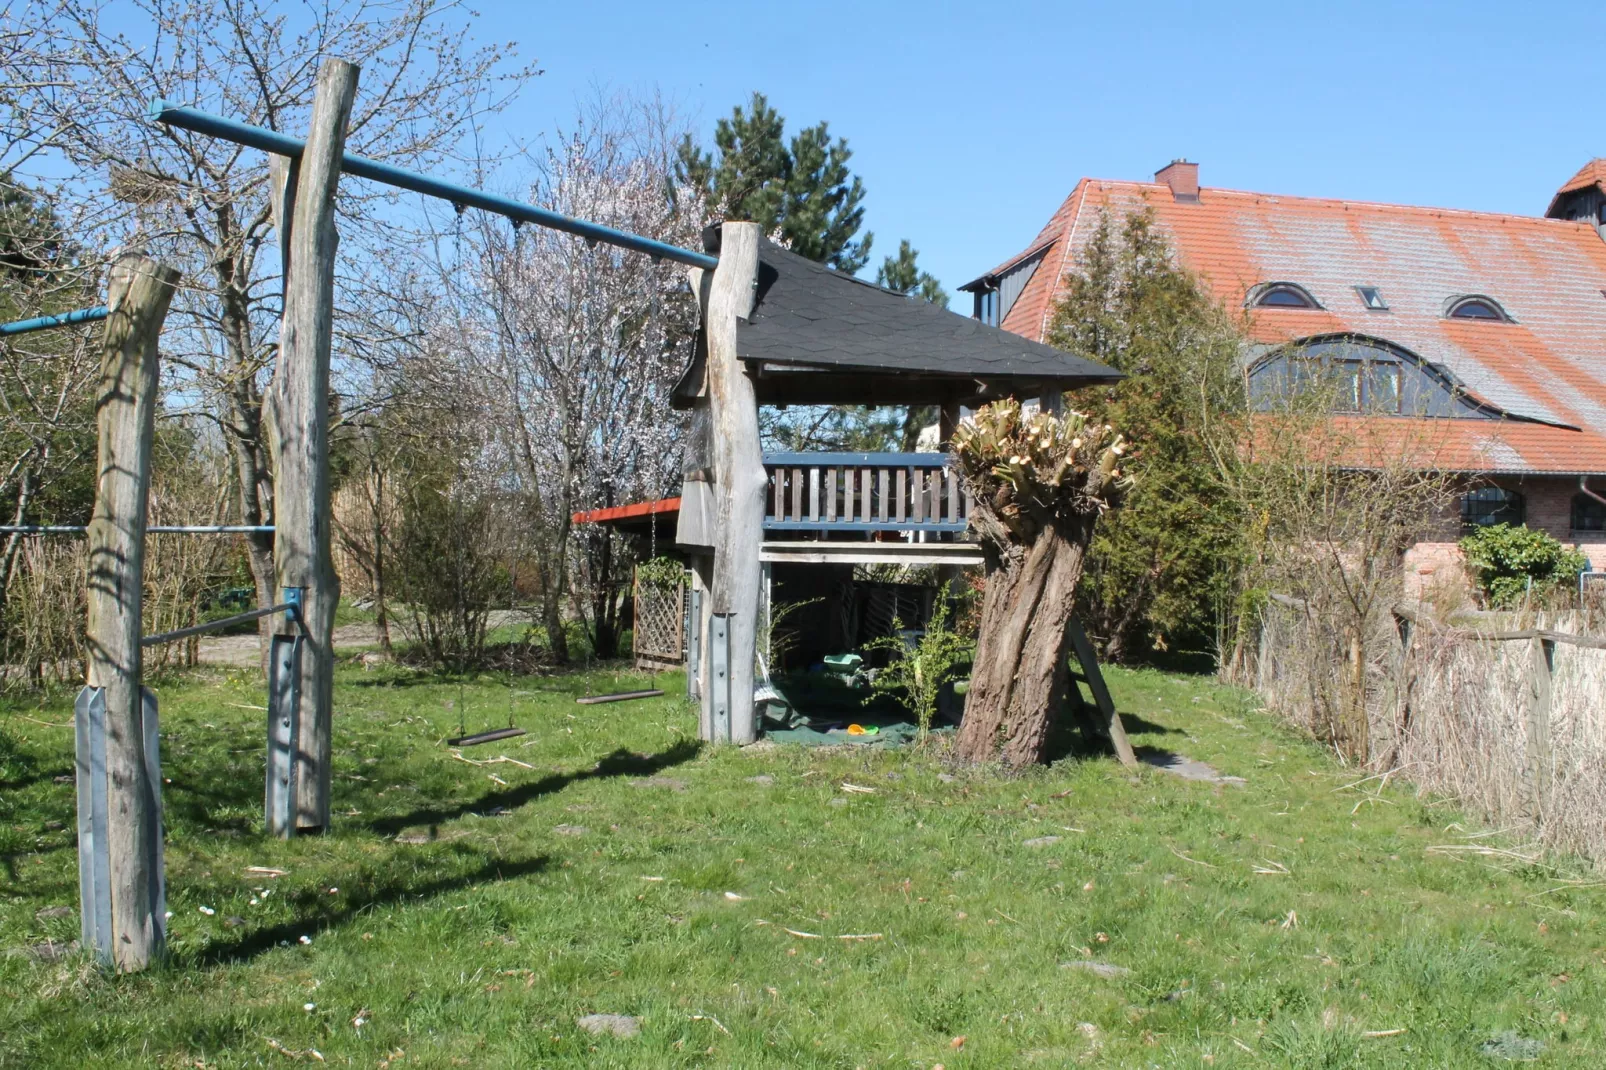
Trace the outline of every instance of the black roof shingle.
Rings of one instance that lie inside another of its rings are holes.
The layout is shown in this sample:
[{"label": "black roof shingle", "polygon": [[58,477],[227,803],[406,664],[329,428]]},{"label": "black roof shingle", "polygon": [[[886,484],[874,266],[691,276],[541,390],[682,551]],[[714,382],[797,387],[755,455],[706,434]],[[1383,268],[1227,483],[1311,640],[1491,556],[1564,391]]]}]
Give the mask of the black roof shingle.
[{"label": "black roof shingle", "polygon": [[[820,388],[803,388],[810,395],[825,387],[826,378],[836,383],[857,377],[918,379],[934,390],[940,380],[995,381],[995,388],[1008,393],[1010,380],[1064,389],[1117,380],[1122,376],[1111,368],[855,278],[799,256],[766,240],[761,246],[757,298],[752,317],[738,324],[738,356],[762,367],[763,374],[812,371],[837,373],[820,379]],[[780,381],[801,385],[817,377],[801,374],[777,374],[775,388],[761,390],[761,402],[790,401]],[[703,375],[695,363],[676,389],[677,401],[687,403]],[[869,400],[849,396],[842,401]]]}]

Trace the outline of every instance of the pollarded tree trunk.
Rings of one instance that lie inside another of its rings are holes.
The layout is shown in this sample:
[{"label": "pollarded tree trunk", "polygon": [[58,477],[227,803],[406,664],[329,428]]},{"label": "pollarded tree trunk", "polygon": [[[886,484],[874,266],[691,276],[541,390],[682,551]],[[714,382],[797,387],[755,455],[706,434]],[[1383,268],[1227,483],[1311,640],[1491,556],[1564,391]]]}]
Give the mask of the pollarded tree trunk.
[{"label": "pollarded tree trunk", "polygon": [[1113,503],[1119,492],[1117,462],[1123,446],[1107,427],[1088,426],[1081,414],[1039,414],[1023,420],[1017,402],[989,405],[955,436],[955,460],[973,496],[971,522],[983,544],[987,573],[975,662],[956,748],[964,760],[1020,766],[1042,762],[1051,730],[1067,699],[1068,652],[1066,627],[1098,514]]}]

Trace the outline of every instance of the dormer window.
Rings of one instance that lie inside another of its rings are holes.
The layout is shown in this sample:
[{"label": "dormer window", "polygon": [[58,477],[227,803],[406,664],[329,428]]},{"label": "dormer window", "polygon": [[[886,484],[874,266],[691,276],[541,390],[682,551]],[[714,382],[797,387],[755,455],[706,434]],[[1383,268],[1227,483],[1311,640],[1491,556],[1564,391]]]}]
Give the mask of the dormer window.
[{"label": "dormer window", "polygon": [[1262,285],[1251,291],[1247,303],[1253,307],[1299,309],[1317,309],[1321,307],[1307,290],[1293,283],[1279,282]]},{"label": "dormer window", "polygon": [[1491,298],[1480,296],[1466,296],[1453,299],[1449,304],[1446,312],[1447,318],[1492,322],[1511,322],[1511,318],[1498,303]]}]

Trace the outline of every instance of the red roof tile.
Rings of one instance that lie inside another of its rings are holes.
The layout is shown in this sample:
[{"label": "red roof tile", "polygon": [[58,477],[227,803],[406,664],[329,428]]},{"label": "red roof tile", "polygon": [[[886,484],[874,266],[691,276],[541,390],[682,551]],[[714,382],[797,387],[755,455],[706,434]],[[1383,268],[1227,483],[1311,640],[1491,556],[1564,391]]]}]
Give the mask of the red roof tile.
[{"label": "red roof tile", "polygon": [[1405,462],[1415,467],[1450,472],[1467,472],[1518,475],[1582,475],[1606,472],[1606,436],[1543,424],[1508,420],[1457,419],[1418,419],[1407,417],[1349,417],[1335,417],[1332,422],[1339,450],[1357,464],[1373,466]]},{"label": "red roof tile", "polygon": [[[1060,239],[1004,319],[1003,327],[1041,341],[1065,274],[1092,235],[1103,210],[1119,215],[1147,205],[1182,260],[1228,310],[1241,310],[1250,288],[1268,281],[1291,281],[1310,291],[1324,308],[1317,310],[1255,309],[1248,328],[1254,341],[1274,343],[1331,332],[1352,332],[1386,339],[1450,370],[1473,395],[1504,411],[1534,420],[1580,427],[1592,434],[1586,445],[1576,431],[1535,431],[1536,424],[1505,421],[1494,432],[1489,421],[1436,421],[1470,425],[1447,435],[1467,459],[1483,437],[1511,445],[1532,471],[1578,471],[1581,458],[1590,458],[1589,472],[1606,472],[1606,453],[1594,453],[1606,430],[1606,241],[1588,224],[1535,217],[1261,194],[1204,187],[1198,202],[1177,202],[1164,184],[1083,179],[1028,249]],[[1448,300],[1464,293],[1492,296],[1512,315],[1512,323],[1446,319]],[[1389,311],[1369,311],[1355,290],[1356,285],[1379,286]]]},{"label": "red roof tile", "polygon": [[1598,186],[1606,189],[1606,158],[1595,158],[1578,171],[1572,178],[1557,191],[1558,195]]}]

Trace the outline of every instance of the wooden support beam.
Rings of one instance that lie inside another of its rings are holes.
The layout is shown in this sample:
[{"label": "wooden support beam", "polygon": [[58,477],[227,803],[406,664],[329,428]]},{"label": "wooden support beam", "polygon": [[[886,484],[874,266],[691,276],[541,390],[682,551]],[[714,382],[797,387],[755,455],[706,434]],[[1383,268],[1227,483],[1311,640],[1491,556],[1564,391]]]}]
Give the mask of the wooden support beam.
[{"label": "wooden support beam", "polygon": [[143,560],[158,376],[158,337],[180,273],[141,255],[121,259],[112,270],[96,405],[99,437],[95,507],[88,529],[88,687],[101,689],[103,697],[104,778],[105,818],[105,858],[109,891],[109,931],[96,930],[99,955],[124,973],[143,969],[163,952],[160,794],[147,719],[141,686]]},{"label": "wooden support beam", "polygon": [[[703,318],[707,352],[707,378],[718,494],[718,515],[709,612],[721,616],[728,640],[729,740],[741,745],[756,740],[753,694],[761,568],[759,556],[768,479],[759,438],[757,405],[754,385],[737,354],[737,322],[751,316],[756,291],[761,230],[756,223],[726,222],[722,227],[718,266],[711,272]],[[706,725],[719,735],[723,725],[712,716],[713,692],[721,688],[705,688]]]},{"label": "wooden support beam", "polygon": [[1066,629],[1084,678],[1102,715],[1103,733],[1122,764],[1134,769],[1138,763],[1098,664],[1094,650],[1083,628],[1073,615],[1067,618]]},{"label": "wooden support beam", "polygon": [[939,423],[939,448],[945,451],[949,449],[953,435],[959,426],[961,414],[961,406],[959,402],[951,400],[943,403],[940,410]]},{"label": "wooden support beam", "polygon": [[337,59],[325,59],[319,72],[309,133],[295,182],[278,365],[270,391],[273,423],[270,441],[275,463],[275,565],[279,587],[302,589],[300,620],[280,622],[280,633],[304,635],[297,691],[300,716],[296,725],[294,785],[294,828],[301,832],[327,829],[330,815],[333,648],[331,642],[339,591],[330,548],[330,489],[328,463],[329,391],[337,236],[334,218],[335,194],[358,74],[357,66]]}]

